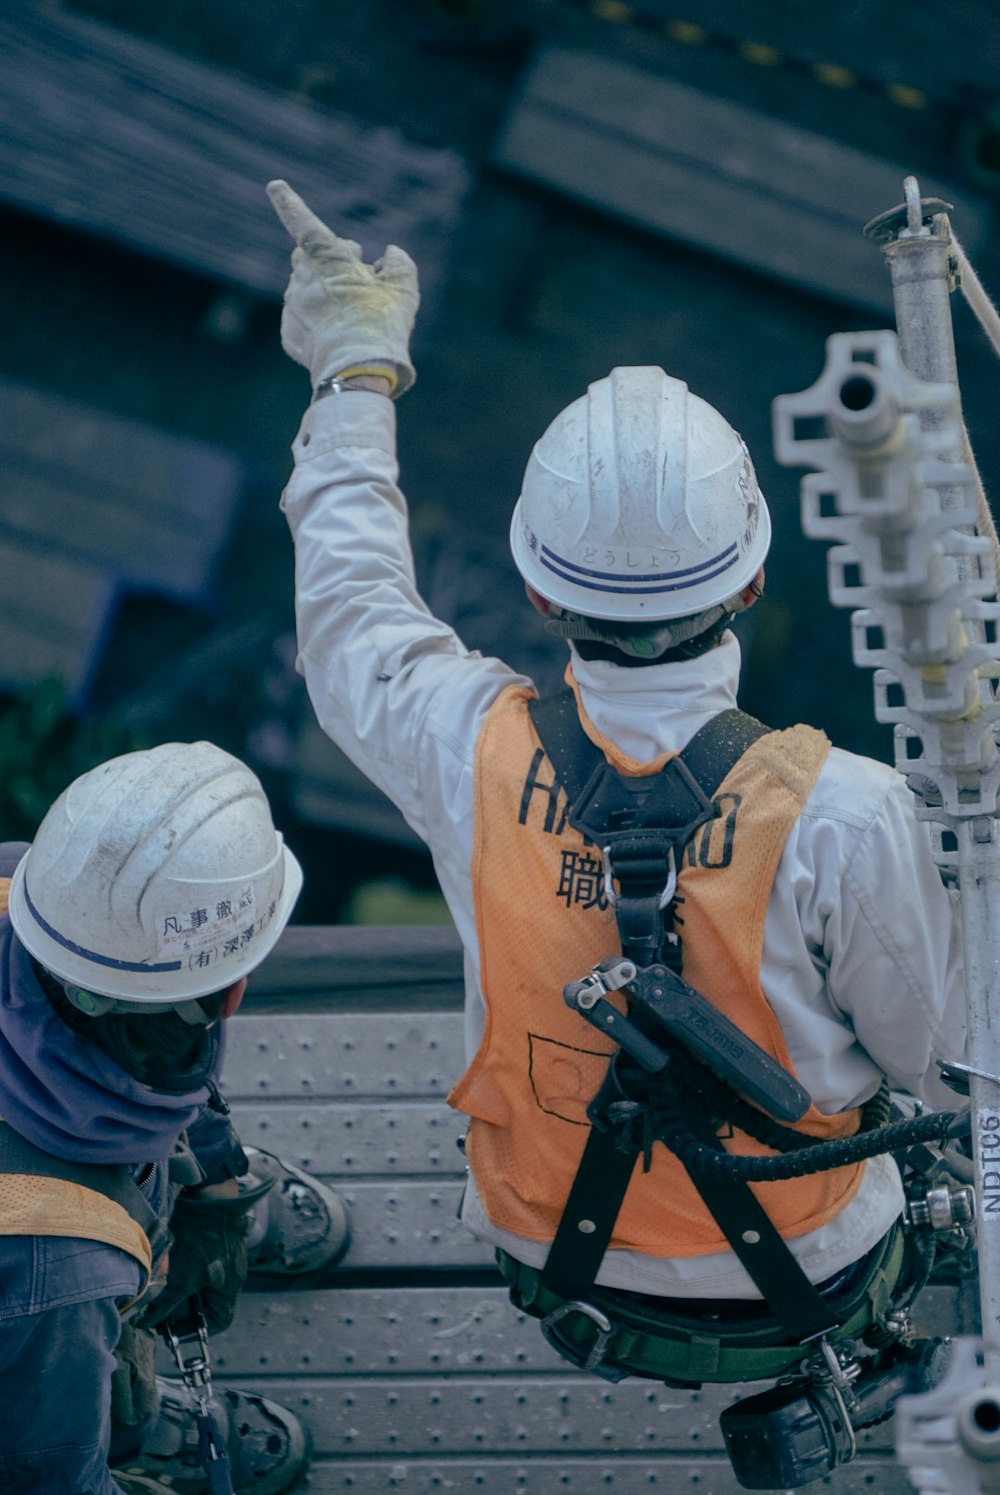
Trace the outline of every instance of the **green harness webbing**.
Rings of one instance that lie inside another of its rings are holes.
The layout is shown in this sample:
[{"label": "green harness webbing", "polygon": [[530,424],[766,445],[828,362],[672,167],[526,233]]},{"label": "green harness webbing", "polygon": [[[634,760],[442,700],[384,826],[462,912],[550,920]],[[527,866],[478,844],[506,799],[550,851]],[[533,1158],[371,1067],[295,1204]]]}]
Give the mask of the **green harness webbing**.
[{"label": "green harness webbing", "polygon": [[[660,1300],[594,1286],[587,1295],[585,1309],[564,1313],[558,1323],[558,1334],[545,1336],[573,1363],[613,1381],[631,1374],[685,1385],[750,1381],[781,1376],[799,1364],[808,1350],[798,1343],[790,1343],[783,1326],[748,1302],[745,1319],[733,1315],[714,1322],[711,1317],[685,1314],[678,1300]],[[878,1243],[857,1282],[829,1299],[829,1307],[839,1326],[835,1339],[858,1337],[883,1317],[895,1299],[906,1259],[906,1238],[900,1224]],[[516,1306],[544,1322],[568,1307],[567,1300],[544,1285],[541,1272],[499,1250],[498,1265]],[[587,1308],[604,1318],[606,1327]]]}]

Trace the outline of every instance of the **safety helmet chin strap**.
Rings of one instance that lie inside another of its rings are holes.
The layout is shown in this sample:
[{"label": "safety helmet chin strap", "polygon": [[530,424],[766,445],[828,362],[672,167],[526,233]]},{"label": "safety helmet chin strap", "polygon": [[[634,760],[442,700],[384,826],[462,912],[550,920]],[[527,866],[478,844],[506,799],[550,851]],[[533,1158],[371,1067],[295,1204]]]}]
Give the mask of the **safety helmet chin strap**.
[{"label": "safety helmet chin strap", "polygon": [[719,605],[693,617],[658,621],[648,624],[630,624],[626,633],[622,622],[590,618],[551,605],[544,627],[548,633],[567,640],[595,642],[611,645],[621,653],[637,659],[652,660],[705,631],[733,610],[726,605]]},{"label": "safety helmet chin strap", "polygon": [[176,1014],[182,1021],[193,1026],[208,1026],[218,1020],[220,1004],[215,993],[201,999],[190,999],[180,1002],[137,1002],[96,993],[55,977],[71,1006],[85,1016],[95,1018],[111,1014],[125,1014],[133,1017],[150,1016],[171,1012]]},{"label": "safety helmet chin strap", "polygon": [[720,624],[727,626],[734,616],[745,611],[763,592],[756,578],[749,586],[721,603],[696,614],[675,618],[654,620],[647,623],[589,617],[550,603],[545,624],[547,633],[567,640],[584,641],[609,645],[628,657],[650,662]]}]

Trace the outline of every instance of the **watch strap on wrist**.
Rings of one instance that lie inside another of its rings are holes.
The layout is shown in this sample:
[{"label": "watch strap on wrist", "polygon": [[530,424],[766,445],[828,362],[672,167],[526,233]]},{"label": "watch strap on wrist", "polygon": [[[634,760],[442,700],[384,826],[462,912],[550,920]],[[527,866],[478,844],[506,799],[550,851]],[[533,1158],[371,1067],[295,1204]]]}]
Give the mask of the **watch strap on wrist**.
[{"label": "watch strap on wrist", "polygon": [[350,392],[383,393],[373,389],[352,381],[363,377],[385,379],[390,383],[389,398],[394,392],[398,383],[398,375],[394,369],[382,366],[353,367],[321,381],[316,387],[313,397],[313,403],[329,395],[337,395]]}]

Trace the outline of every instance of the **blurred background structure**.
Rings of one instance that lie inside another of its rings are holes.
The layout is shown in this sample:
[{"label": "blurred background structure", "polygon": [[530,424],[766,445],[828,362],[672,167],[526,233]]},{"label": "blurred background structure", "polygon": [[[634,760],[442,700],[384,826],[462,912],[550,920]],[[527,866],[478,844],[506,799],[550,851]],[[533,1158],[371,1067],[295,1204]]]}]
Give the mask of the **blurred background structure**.
[{"label": "blurred background structure", "polygon": [[[429,602],[473,646],[558,684],[564,652],[540,634],[507,556],[506,529],[531,443],[564,405],[616,364],[659,363],[721,409],[747,439],[776,521],[766,600],[745,632],[744,706],[775,726],[806,719],[849,748],[889,758],[889,734],[873,722],[870,681],[850,664],[848,620],[827,605],[822,553],[800,537],[796,475],[777,468],[770,449],[770,399],[814,382],[830,332],[892,325],[888,276],[862,225],[901,200],[904,174],[955,205],[952,222],[987,286],[1000,287],[1000,30],[991,0],[844,0],[836,6],[762,0],[281,0],[6,0],[0,19],[0,449],[0,835],[28,837],[51,798],[73,776],[107,753],[174,738],[207,737],[246,757],[266,782],[280,823],[309,872],[299,921],[441,919],[430,862],[411,832],[320,733],[294,668],[293,551],[278,505],[308,379],[282,354],[277,330],[289,248],[262,191],[267,178],[284,175],[333,226],[376,254],[394,240],[418,260],[426,295],[414,347],[419,382],[399,407],[403,485],[411,501],[418,569]],[[957,299],[956,331],[966,417],[989,493],[999,480],[992,354]]]}]

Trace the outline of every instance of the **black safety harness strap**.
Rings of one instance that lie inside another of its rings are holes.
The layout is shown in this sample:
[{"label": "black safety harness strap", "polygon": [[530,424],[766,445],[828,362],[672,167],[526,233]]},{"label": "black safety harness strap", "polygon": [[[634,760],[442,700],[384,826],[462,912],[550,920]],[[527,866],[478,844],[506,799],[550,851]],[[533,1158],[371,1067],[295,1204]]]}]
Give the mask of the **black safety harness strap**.
[{"label": "black safety harness strap", "polygon": [[[671,855],[675,871],[693,831],[719,812],[703,808],[747,748],[771,729],[735,708],[713,716],[659,774],[628,780],[617,774],[582,728],[573,694],[567,692],[529,704],[531,720],[568,799],[568,822],[593,837],[598,826],[617,842],[610,866],[621,887],[615,909],[624,953],[641,966],[671,956],[657,948],[669,935],[670,913],[659,908]],[[622,1134],[598,1123],[592,1106],[592,1127],[541,1277],[542,1285],[565,1300],[584,1301],[594,1284],[639,1156],[639,1148],[624,1145]],[[838,1323],[830,1308],[803,1271],[747,1183],[713,1178],[687,1170],[702,1200],[769,1307],[794,1342],[804,1342],[830,1332]],[[690,1127],[704,1144],[721,1150],[722,1145],[705,1110],[690,1115]]]},{"label": "black safety harness strap", "polygon": [[[688,1175],[736,1255],[773,1313],[795,1341],[802,1343],[824,1336],[838,1326],[839,1320],[803,1270],[747,1182],[720,1179],[687,1169]],[[691,1128],[702,1142],[722,1150],[721,1144],[705,1114],[692,1116]]]},{"label": "black safety harness strap", "polygon": [[[583,730],[572,691],[563,692],[529,702],[529,714],[542,745],[574,810],[578,809],[584,788],[596,772],[608,767],[604,754]],[[773,730],[738,708],[729,708],[713,716],[690,740],[678,756],[689,773],[706,794],[714,793],[728,773],[752,743]],[[655,783],[658,775],[637,776],[635,783],[648,786]]]},{"label": "black safety harness strap", "polygon": [[623,1151],[614,1132],[592,1126],[542,1273],[542,1284],[569,1301],[585,1298],[594,1284],[628,1189],[639,1151]]}]

